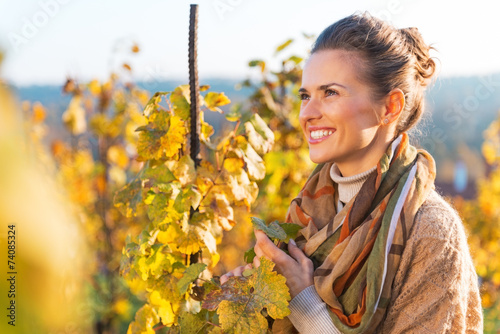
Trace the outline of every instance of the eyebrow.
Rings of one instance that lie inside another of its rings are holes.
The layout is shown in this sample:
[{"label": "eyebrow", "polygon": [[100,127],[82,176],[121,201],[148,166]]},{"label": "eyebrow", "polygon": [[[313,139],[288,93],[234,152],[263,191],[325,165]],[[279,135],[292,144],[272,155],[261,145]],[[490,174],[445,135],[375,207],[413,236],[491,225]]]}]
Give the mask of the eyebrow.
[{"label": "eyebrow", "polygon": [[[317,89],[319,91],[323,91],[327,89],[331,86],[337,86],[341,87],[345,89],[347,89],[346,87],[340,84],[333,82],[327,84],[319,86]],[[307,89],[306,89],[302,87],[297,91],[300,92],[307,92]]]}]

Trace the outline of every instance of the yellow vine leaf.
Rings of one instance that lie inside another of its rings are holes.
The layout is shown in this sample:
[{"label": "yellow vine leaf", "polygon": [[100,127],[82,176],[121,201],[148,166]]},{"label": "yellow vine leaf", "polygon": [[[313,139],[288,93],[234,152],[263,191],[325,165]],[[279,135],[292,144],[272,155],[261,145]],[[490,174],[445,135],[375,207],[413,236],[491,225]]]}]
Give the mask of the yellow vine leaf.
[{"label": "yellow vine leaf", "polygon": [[173,173],[175,177],[179,180],[182,186],[194,182],[196,177],[196,172],[194,162],[189,155],[184,155],[177,161],[170,161],[167,163],[169,168]]},{"label": "yellow vine leaf", "polygon": [[81,96],[75,95],[70,102],[67,110],[63,113],[62,118],[63,121],[68,130],[74,135],[78,135],[83,133],[87,130],[87,126],[85,114],[85,110],[82,106]]},{"label": "yellow vine leaf", "polygon": [[135,320],[129,325],[128,329],[127,334],[155,334],[155,332],[152,327],[157,324],[160,320],[158,315],[154,309],[150,305],[146,304],[137,311],[135,316]]},{"label": "yellow vine leaf", "polygon": [[267,321],[261,312],[265,308],[270,316],[275,319],[281,319],[287,316],[290,312],[288,308],[288,302],[290,298],[288,287],[286,285],[286,278],[273,271],[274,263],[266,258],[262,257],[260,266],[252,272],[250,276],[246,277],[233,276],[218,290],[213,291],[208,294],[203,302],[203,307],[211,311],[216,310],[223,330],[229,333],[266,333],[268,328]]},{"label": "yellow vine leaf", "polygon": [[170,224],[166,231],[162,231],[158,234],[158,238],[159,242],[166,243],[173,249],[180,252],[184,254],[192,254],[198,252],[203,244],[203,240],[201,239],[204,233],[203,228],[199,227],[201,226],[191,225],[191,224],[187,226],[186,231],[183,231],[178,224],[172,223],[174,224]]},{"label": "yellow vine leaf", "polygon": [[236,201],[243,201],[247,207],[250,207],[250,204],[254,202],[257,197],[258,193],[258,188],[255,182],[251,182],[247,174],[244,170],[240,170],[238,174],[234,173],[230,174],[226,174],[227,185],[228,193],[232,194]]},{"label": "yellow vine leaf", "polygon": [[207,107],[209,109],[217,112],[222,113],[222,110],[217,107],[222,106],[228,104],[231,102],[229,98],[223,93],[222,93],[211,92],[207,93],[204,99]]},{"label": "yellow vine leaf", "polygon": [[249,122],[245,123],[245,131],[248,138],[248,142],[252,145],[256,152],[261,155],[268,153],[272,148],[275,139],[273,131],[271,130],[258,114],[253,114]]},{"label": "yellow vine leaf", "polygon": [[184,121],[180,117],[176,116],[170,116],[170,123],[168,131],[165,135],[161,137],[161,144],[165,151],[165,155],[169,158],[173,157],[177,153],[184,143],[186,138],[186,127]]},{"label": "yellow vine leaf", "polygon": [[122,168],[126,168],[129,162],[129,159],[126,151],[122,146],[116,145],[112,145],[114,146],[109,147],[107,154],[108,160],[112,163],[113,163]]},{"label": "yellow vine leaf", "polygon": [[244,162],[242,159],[238,158],[227,158],[224,160],[224,164],[223,166],[227,171],[231,173],[235,173],[241,170],[244,166]]}]

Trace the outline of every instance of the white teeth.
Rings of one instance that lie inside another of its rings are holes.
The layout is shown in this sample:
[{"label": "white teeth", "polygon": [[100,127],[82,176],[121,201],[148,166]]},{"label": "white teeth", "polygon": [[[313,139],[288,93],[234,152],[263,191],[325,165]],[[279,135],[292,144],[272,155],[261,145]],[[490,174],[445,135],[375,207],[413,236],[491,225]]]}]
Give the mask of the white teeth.
[{"label": "white teeth", "polygon": [[334,132],[331,130],[316,130],[311,132],[311,138],[316,139],[318,139],[332,134]]}]

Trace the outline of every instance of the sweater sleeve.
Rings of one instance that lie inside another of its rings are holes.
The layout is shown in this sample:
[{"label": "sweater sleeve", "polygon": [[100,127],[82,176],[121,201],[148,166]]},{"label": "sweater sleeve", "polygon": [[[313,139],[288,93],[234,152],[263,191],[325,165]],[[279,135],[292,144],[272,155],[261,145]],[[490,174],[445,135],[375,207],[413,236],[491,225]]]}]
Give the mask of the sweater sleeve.
[{"label": "sweater sleeve", "polygon": [[376,333],[434,333],[483,333],[483,327],[482,311],[478,283],[478,278],[471,259],[462,222],[454,209],[446,205],[425,208],[417,215],[411,236],[402,255],[400,266],[394,282],[392,295],[385,319],[378,327]]},{"label": "sweater sleeve", "polygon": [[313,284],[302,291],[290,301],[289,308],[291,313],[288,317],[294,326],[300,333],[321,334],[342,334],[334,325],[331,319],[326,304],[322,301]]}]

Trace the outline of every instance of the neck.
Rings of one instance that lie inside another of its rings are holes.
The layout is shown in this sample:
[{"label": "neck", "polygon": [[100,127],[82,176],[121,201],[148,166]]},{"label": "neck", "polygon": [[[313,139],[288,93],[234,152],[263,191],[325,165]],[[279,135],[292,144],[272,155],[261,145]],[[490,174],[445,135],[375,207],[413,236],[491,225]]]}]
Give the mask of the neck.
[{"label": "neck", "polygon": [[343,176],[339,169],[337,164],[334,162],[330,170],[330,175],[333,181],[337,183],[338,185],[339,200],[344,203],[347,203],[357,194],[368,177],[373,171],[376,171],[377,165],[367,170],[352,176]]},{"label": "neck", "polygon": [[337,159],[335,162],[342,176],[347,177],[357,175],[366,171],[379,163],[380,158],[384,155],[394,139],[386,133],[379,134],[381,135],[376,135],[370,143],[361,149],[352,152],[348,159]]}]

